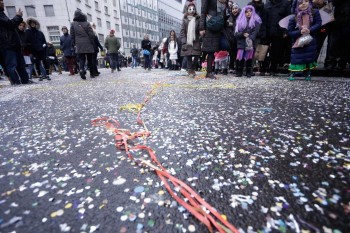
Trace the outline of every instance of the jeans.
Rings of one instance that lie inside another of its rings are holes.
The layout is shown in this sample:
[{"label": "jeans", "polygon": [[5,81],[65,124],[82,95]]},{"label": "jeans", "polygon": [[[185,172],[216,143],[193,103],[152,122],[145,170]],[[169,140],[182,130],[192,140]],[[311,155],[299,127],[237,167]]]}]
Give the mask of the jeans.
[{"label": "jeans", "polygon": [[9,75],[11,82],[11,84],[24,84],[28,83],[29,79],[29,77],[26,71],[26,67],[24,58],[20,51],[18,51],[10,49],[2,49],[1,51],[4,61],[4,66],[8,75]]},{"label": "jeans", "polygon": [[112,53],[110,53],[111,67],[112,71],[113,70],[117,69],[115,68],[119,69],[119,67],[118,54]]},{"label": "jeans", "polygon": [[145,63],[144,66],[145,69],[149,68],[147,69],[151,69],[151,62],[150,55],[144,55],[145,62],[144,60]]},{"label": "jeans", "polygon": [[132,63],[131,67],[134,68],[137,66],[137,57],[136,56],[132,56]]},{"label": "jeans", "polygon": [[46,58],[46,52],[44,51],[33,51],[34,62],[37,70],[40,69],[41,76],[44,78],[49,75],[49,66],[48,62]]},{"label": "jeans", "polygon": [[87,59],[87,65],[90,72],[90,75],[93,75],[94,74],[92,65],[93,65],[92,59],[93,57],[93,53],[85,53],[81,54],[78,54],[79,58],[80,73],[81,72],[85,72],[85,64]]}]

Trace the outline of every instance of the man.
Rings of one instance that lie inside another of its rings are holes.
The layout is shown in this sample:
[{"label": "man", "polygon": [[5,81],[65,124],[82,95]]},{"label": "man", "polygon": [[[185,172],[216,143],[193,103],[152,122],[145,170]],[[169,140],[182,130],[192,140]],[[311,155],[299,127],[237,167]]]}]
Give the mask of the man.
[{"label": "man", "polygon": [[16,13],[16,15],[13,19],[9,19],[4,12],[4,4],[3,0],[0,0],[0,53],[3,58],[4,66],[9,77],[12,85],[25,84],[29,83],[29,77],[26,71],[25,66],[25,62],[22,54],[21,53],[21,45],[19,37],[16,30],[19,25],[23,20],[22,16],[23,14],[20,8]]},{"label": "man", "polygon": [[74,69],[75,60],[74,51],[72,47],[72,39],[68,32],[68,28],[65,26],[63,26],[61,30],[62,30],[63,34],[60,38],[60,47],[63,53],[68,69],[70,73],[69,76],[71,76],[75,74]]},{"label": "man", "polygon": [[131,67],[134,68],[137,66],[137,59],[139,52],[139,51],[134,44],[133,47],[130,52],[131,52],[132,58],[132,62]]},{"label": "man", "polygon": [[112,73],[114,72],[117,67],[118,72],[119,71],[121,71],[119,67],[118,55],[118,51],[120,47],[120,43],[118,39],[114,36],[115,32],[112,28],[112,30],[110,30],[110,34],[106,37],[105,42],[105,47],[107,50],[109,54],[111,61],[111,69]]}]

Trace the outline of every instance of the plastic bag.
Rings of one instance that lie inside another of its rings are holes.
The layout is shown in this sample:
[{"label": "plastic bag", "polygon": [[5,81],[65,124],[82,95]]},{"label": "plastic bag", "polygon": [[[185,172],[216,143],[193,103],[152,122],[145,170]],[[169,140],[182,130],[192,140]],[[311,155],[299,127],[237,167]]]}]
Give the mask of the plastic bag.
[{"label": "plastic bag", "polygon": [[309,44],[313,39],[313,38],[310,34],[307,34],[300,36],[296,41],[293,46],[293,48],[295,48],[304,47],[304,46]]}]

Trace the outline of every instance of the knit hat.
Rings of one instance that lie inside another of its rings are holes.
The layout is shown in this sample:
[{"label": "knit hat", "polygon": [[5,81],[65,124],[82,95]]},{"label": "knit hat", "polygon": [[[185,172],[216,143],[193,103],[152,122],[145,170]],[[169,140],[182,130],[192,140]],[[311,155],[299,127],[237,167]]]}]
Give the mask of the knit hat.
[{"label": "knit hat", "polygon": [[65,26],[64,25],[61,29],[63,32],[63,28],[64,29],[68,30],[69,29]]},{"label": "knit hat", "polygon": [[232,6],[234,8],[240,8],[238,4],[239,3],[235,3],[235,1]]}]

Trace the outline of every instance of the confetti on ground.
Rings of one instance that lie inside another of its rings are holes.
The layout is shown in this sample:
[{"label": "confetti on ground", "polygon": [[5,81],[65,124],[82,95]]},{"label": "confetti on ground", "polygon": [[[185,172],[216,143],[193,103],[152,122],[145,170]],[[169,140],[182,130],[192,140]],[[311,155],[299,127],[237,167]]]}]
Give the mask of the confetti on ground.
[{"label": "confetti on ground", "polygon": [[[1,84],[0,106],[3,114],[0,120],[0,232],[207,232],[206,228],[192,217],[186,209],[174,202],[151,170],[130,161],[123,152],[115,150],[113,135],[98,127],[91,128],[90,120],[98,116],[112,116],[123,122],[122,126],[136,132],[143,128],[135,124],[135,112],[120,110],[122,106],[139,109],[129,103],[142,103],[146,91],[153,87],[152,99],[141,109],[142,119],[152,133],[146,144],[155,150],[159,161],[171,174],[184,181],[244,232],[350,232],[350,116],[350,79],[315,78],[312,82],[299,81],[289,82],[284,78],[254,77],[250,79],[222,76],[217,80],[174,75],[162,70],[145,71],[141,69],[132,70],[128,68],[113,74],[103,69],[100,77],[83,81],[77,76],[53,75],[52,81],[33,85],[11,87]],[[133,152],[138,157],[146,156],[141,152]]]}]

